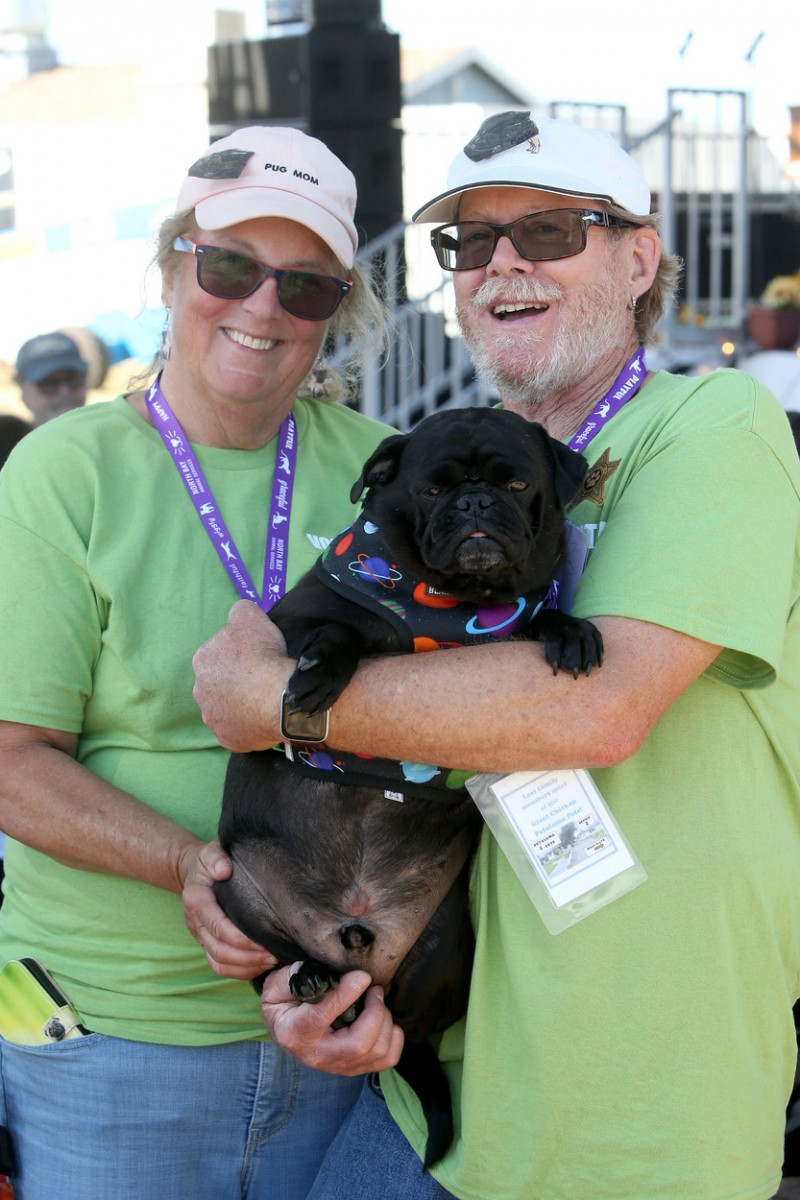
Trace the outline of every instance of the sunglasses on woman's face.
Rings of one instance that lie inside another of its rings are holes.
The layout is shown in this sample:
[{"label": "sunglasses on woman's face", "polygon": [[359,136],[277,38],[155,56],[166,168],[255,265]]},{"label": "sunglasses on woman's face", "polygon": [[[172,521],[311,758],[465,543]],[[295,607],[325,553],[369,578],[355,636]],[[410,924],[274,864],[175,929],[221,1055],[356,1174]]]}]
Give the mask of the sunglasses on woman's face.
[{"label": "sunglasses on woman's face", "polygon": [[195,254],[198,286],[207,293],[216,297],[231,300],[243,299],[255,292],[267,278],[276,279],[278,300],[282,307],[292,315],[305,320],[320,321],[331,317],[352,287],[352,283],[330,276],[299,269],[277,269],[246,255],[222,248],[198,244],[186,237],[177,237],[173,243],[174,250]]},{"label": "sunglasses on woman's face", "polygon": [[440,266],[448,271],[470,270],[489,265],[500,237],[509,237],[518,255],[530,261],[550,261],[574,256],[585,250],[589,225],[619,228],[629,227],[632,223],[603,212],[575,209],[559,209],[529,214],[507,224],[495,225],[487,222],[465,221],[439,227],[431,233],[431,241]]}]

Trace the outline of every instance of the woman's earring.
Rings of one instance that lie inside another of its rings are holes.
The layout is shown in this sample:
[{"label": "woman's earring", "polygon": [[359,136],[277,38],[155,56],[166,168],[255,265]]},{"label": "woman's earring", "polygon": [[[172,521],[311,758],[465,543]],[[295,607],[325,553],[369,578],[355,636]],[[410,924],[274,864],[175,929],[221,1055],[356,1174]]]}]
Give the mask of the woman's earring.
[{"label": "woman's earring", "polygon": [[329,397],[330,393],[329,388],[329,373],[325,367],[318,367],[313,368],[307,379],[305,384],[311,397]]},{"label": "woman's earring", "polygon": [[628,304],[626,307],[627,311],[634,312],[635,314],[637,303],[637,298],[632,296],[631,296]]},{"label": "woman's earring", "polygon": [[162,341],[160,349],[160,358],[165,364],[169,357],[171,348],[171,309],[166,307],[164,323],[162,329]]}]

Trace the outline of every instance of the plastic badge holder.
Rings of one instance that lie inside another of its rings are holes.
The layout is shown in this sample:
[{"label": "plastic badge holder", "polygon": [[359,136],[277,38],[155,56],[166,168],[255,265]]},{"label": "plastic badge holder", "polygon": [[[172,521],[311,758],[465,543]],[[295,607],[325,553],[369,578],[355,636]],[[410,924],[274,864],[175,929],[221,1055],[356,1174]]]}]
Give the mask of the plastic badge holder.
[{"label": "plastic badge holder", "polygon": [[646,871],[627,842],[588,773],[583,770],[558,770],[474,775],[465,783],[494,837],[550,933],[558,934],[629,892],[647,879]]}]

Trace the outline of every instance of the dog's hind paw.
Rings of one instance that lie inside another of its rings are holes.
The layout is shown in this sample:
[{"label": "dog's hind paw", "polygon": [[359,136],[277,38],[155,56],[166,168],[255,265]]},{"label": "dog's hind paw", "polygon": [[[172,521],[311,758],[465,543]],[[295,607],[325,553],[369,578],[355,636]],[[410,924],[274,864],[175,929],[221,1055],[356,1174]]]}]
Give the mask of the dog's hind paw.
[{"label": "dog's hind paw", "polygon": [[317,1003],[337,985],[340,977],[338,972],[321,961],[309,959],[300,963],[297,970],[292,974],[289,980],[289,988],[295,999],[307,1003]]},{"label": "dog's hind paw", "polygon": [[[337,970],[318,960],[309,959],[302,962],[289,980],[289,989],[296,1000],[306,1003],[317,1003],[338,985],[340,975]],[[363,1009],[363,998],[360,998],[333,1022],[331,1027],[335,1030],[352,1024]]]}]

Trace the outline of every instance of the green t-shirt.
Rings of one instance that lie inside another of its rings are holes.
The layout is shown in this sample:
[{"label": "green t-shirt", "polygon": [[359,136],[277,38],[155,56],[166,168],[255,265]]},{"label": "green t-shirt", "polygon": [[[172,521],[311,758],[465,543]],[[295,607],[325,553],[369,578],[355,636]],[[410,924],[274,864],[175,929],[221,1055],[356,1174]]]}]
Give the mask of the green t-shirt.
[{"label": "green t-shirt", "polygon": [[[433,1175],[461,1200],[763,1200],[778,1190],[785,1113],[796,1057],[791,1005],[800,992],[800,568],[798,556],[800,468],[788,424],[776,401],[751,378],[733,370],[692,379],[657,373],[587,448],[596,488],[569,516],[589,532],[592,548],[572,609],[579,616],[617,615],[657,623],[725,647],[717,660],[668,710],[637,754],[621,765],[591,774],[649,876],[644,884],[555,937],[548,932],[492,837],[485,831],[473,875],[472,902],[478,942],[467,1018],[443,1035],[440,1048],[455,1098],[457,1140]],[[420,1153],[425,1139],[416,1099],[393,1071],[381,1077],[391,1111]]]},{"label": "green t-shirt", "polygon": [[[237,597],[159,435],[121,398],[73,412],[35,431],[19,445],[0,474],[0,719],[80,733],[78,760],[92,771],[208,840],[216,835],[227,755],[203,723],[192,695],[194,651],[222,626]],[[6,845],[6,897],[0,912],[0,960],[33,955],[56,976],[92,1030],[136,1040],[195,1045],[265,1036],[257,997],[250,985],[215,977],[185,925],[180,896],[130,879],[70,869],[10,839]],[[308,569],[323,548],[356,515],[348,494],[366,458],[389,428],[322,399],[296,402],[298,444],[288,560],[290,584]],[[251,452],[195,446],[194,450],[256,588],[261,589],[276,441]]]}]

